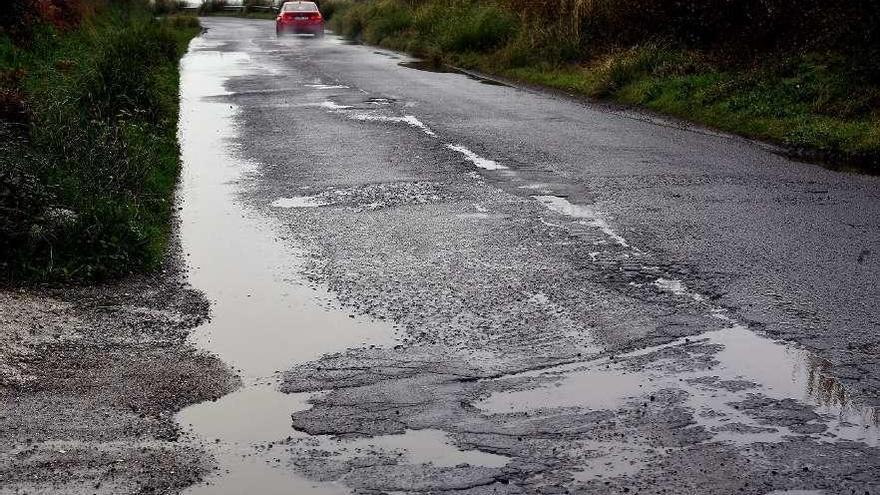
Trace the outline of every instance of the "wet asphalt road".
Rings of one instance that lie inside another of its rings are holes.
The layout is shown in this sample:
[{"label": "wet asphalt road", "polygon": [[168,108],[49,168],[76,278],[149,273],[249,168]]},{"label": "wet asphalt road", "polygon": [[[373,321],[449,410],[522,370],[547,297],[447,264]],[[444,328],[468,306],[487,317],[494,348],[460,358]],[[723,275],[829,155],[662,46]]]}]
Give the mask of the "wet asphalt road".
[{"label": "wet asphalt road", "polygon": [[[743,140],[569,98],[481,81],[458,73],[435,73],[402,66],[405,56],[336,39],[276,38],[270,21],[208,18],[184,65],[184,93],[209,69],[217,88],[205,86],[201,99],[231,110],[182,129],[183,142],[222,133],[223,160],[242,169],[234,181],[234,200],[221,208],[238,208],[271,232],[270,256],[239,240],[231,250],[205,241],[202,258],[213,249],[246,260],[272,259],[270,277],[320,290],[328,325],[300,323],[297,311],[275,314],[271,304],[244,307],[241,299],[216,300],[215,313],[242,313],[234,329],[275,325],[302,339],[347,328],[336,316],[389,333],[371,345],[362,335],[297,350],[297,337],[271,349],[284,364],[276,389],[298,399],[289,403],[244,394],[235,409],[290,408],[271,445],[262,436],[251,454],[305,482],[312,493],[770,493],[776,490],[820,490],[814,493],[880,493],[877,411],[880,395],[880,180],[793,162]],[[210,349],[223,357],[258,344],[258,335]],[[184,146],[189,168],[212,162]],[[273,477],[263,492],[284,492],[284,478]],[[224,279],[201,276],[207,294]],[[274,366],[250,360],[260,377]],[[249,227],[227,224],[231,236]],[[223,464],[235,479],[235,460]],[[222,490],[222,474],[212,487]]]}]

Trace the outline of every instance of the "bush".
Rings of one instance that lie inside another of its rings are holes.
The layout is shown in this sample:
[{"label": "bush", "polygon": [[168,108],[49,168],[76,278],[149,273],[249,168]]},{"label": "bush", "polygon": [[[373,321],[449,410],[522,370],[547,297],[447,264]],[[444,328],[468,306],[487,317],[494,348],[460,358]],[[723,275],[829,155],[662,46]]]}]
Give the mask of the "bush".
[{"label": "bush", "polygon": [[50,25],[59,30],[66,31],[77,27],[81,22],[93,9],[92,4],[82,0],[12,0],[0,10],[0,35],[5,35],[19,42],[28,42],[33,35],[33,31],[44,24]]},{"label": "bush", "polygon": [[179,167],[176,137],[177,107],[177,62],[186,40],[197,32],[190,21],[156,20],[142,3],[110,8],[86,27],[61,36],[51,30],[34,36],[26,49],[13,47],[13,60],[26,75],[15,85],[26,101],[29,120],[18,132],[12,132],[1,155],[0,214],[4,278],[64,278],[93,279],[153,267],[161,260],[169,226],[171,198]]},{"label": "bush", "polygon": [[476,4],[467,2],[455,5],[442,19],[437,25],[437,43],[442,50],[457,51],[484,51],[498,47],[508,40],[512,35],[516,27],[516,19],[510,12],[489,4]]},{"label": "bush", "polygon": [[607,97],[612,95],[634,81],[650,77],[659,77],[697,72],[700,67],[700,63],[694,55],[660,46],[654,45],[643,47],[636,47],[609,55],[601,62],[593,66],[590,72],[591,96]]},{"label": "bush", "polygon": [[185,5],[181,0],[153,0],[152,5],[152,10],[155,15],[162,16],[176,13],[180,11],[181,7]]},{"label": "bush", "polygon": [[187,14],[177,14],[166,17],[166,21],[172,29],[186,29],[193,30],[200,29],[200,24],[198,19],[196,16]]},{"label": "bush", "polygon": [[31,154],[22,154],[22,148],[13,144],[21,136],[8,128],[0,129],[0,161],[3,165],[0,169],[0,253],[7,254],[0,259],[0,273],[6,274],[12,271],[19,271],[30,262],[31,251],[43,249],[37,244],[44,244],[46,235],[51,235],[54,229],[46,226],[46,215],[54,199],[41,179],[33,174],[32,170],[42,168],[33,166],[36,160]]},{"label": "bush", "polygon": [[550,0],[542,2],[531,0],[500,0],[510,10],[528,17],[529,31],[537,33],[551,31],[557,33],[551,39],[576,41],[582,52],[591,53],[602,47],[627,47],[652,43],[668,43],[680,48],[714,50],[731,59],[750,61],[758,54],[774,52],[837,51],[845,53],[864,72],[877,79],[880,67],[875,61],[880,53],[880,3],[873,0],[842,0],[835,2],[824,0]]},{"label": "bush", "polygon": [[199,7],[198,12],[201,14],[206,14],[223,11],[227,5],[227,0],[203,0]]},{"label": "bush", "polygon": [[336,1],[324,3],[322,8],[331,14],[335,29],[346,36],[362,38],[368,42],[378,44],[390,42],[400,48],[415,48],[421,52],[452,51],[487,51],[503,45],[516,31],[518,17],[494,4],[484,4],[466,0],[458,0],[446,3],[430,2],[411,4],[396,0],[381,0],[373,2]]},{"label": "bush", "polygon": [[335,15],[338,10],[345,10],[346,6],[344,1],[337,0],[335,1],[328,1],[320,3],[320,9],[326,21],[331,21]]},{"label": "bush", "polygon": [[363,35],[366,40],[372,43],[381,43],[383,39],[395,37],[410,27],[412,23],[412,19],[411,10],[393,0],[384,0],[377,4],[375,8],[367,9],[366,16],[369,21],[366,25]]}]

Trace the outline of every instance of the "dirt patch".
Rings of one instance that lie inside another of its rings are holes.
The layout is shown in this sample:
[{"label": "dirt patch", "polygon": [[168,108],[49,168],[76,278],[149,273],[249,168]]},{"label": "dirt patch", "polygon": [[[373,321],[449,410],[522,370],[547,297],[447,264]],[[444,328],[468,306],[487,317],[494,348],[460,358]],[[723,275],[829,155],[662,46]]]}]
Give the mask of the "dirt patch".
[{"label": "dirt patch", "polygon": [[202,477],[212,465],[203,452],[174,443],[179,434],[173,412],[195,402],[218,398],[239,386],[236,376],[215,357],[195,350],[186,341],[188,331],[208,318],[209,302],[185,283],[178,250],[173,251],[162,272],[95,287],[33,290],[7,289],[0,292],[0,493],[48,492],[63,487],[64,493],[175,493]]}]

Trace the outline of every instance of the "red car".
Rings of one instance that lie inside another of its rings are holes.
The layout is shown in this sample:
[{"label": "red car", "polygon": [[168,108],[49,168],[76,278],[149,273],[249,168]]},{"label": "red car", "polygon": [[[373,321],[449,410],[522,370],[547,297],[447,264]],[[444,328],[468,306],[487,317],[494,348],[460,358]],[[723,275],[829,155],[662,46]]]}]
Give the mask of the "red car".
[{"label": "red car", "polygon": [[309,1],[290,1],[283,4],[276,19],[276,34],[280,36],[287,32],[294,33],[305,33],[312,34],[316,37],[323,37],[324,33],[324,20],[316,3]]}]

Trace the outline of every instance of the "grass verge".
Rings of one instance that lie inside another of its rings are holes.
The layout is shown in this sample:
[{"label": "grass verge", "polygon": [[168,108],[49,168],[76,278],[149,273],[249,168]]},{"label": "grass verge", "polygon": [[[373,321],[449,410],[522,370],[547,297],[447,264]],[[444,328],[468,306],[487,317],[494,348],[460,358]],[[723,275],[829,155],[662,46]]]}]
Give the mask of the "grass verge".
[{"label": "grass verge", "polygon": [[174,194],[180,167],[177,137],[178,103],[178,62],[188,43],[200,31],[196,18],[181,16],[156,19],[146,5],[134,1],[117,4],[95,4],[77,25],[63,28],[38,21],[26,36],[0,35],[0,93],[6,96],[6,109],[0,116],[0,277],[6,283],[99,279],[157,267],[163,258],[170,228]]},{"label": "grass verge", "polygon": [[[880,175],[880,82],[874,62],[863,54],[873,52],[871,43],[851,50],[841,41],[855,37],[876,44],[876,33],[851,21],[843,35],[826,26],[823,43],[807,44],[799,39],[810,26],[795,26],[786,31],[787,43],[753,45],[753,40],[731,37],[722,42],[712,40],[712,26],[696,29],[703,11],[675,12],[675,21],[689,27],[684,35],[661,31],[637,15],[644,5],[636,1],[604,2],[547,2],[560,5],[550,11],[563,21],[544,20],[532,3],[509,0],[485,1],[463,0],[330,0],[321,5],[335,32],[367,42],[401,50],[432,60],[495,74],[511,79],[645,108],[748,137],[766,140],[783,146],[794,155],[824,163],[831,167]],[[626,40],[595,34],[599,24],[608,32],[625,32]],[[568,5],[593,6],[593,12],[565,13]],[[783,14],[779,19],[766,19],[761,27],[772,34],[775,22],[781,26]],[[729,29],[730,16],[718,16],[719,32]],[[756,13],[761,9],[755,6],[736,6],[737,12]],[[669,2],[657,1],[653,15],[663,18],[662,6]],[[858,12],[859,19],[876,15],[875,10]],[[578,23],[564,19],[570,13]],[[757,15],[744,16],[753,22]]]}]

